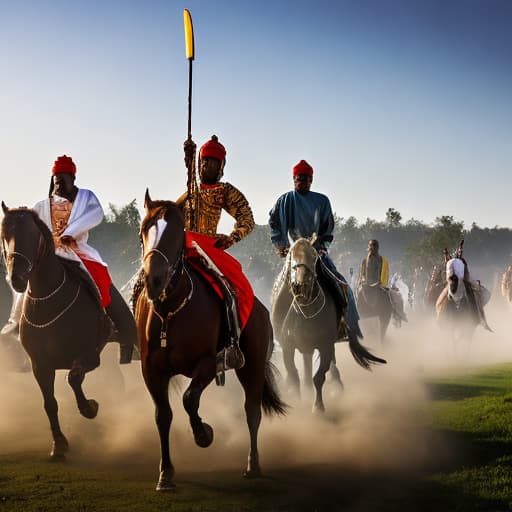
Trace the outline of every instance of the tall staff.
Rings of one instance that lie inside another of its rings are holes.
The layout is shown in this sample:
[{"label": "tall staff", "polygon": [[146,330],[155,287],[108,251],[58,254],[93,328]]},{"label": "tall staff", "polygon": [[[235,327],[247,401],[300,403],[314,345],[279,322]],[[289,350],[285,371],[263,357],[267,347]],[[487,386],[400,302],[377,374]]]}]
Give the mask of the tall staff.
[{"label": "tall staff", "polygon": [[[193,28],[191,16],[188,9],[184,9],[184,28],[186,56],[189,62],[189,78],[188,101],[188,120],[187,143],[192,143],[191,123],[192,103],[192,66],[195,54]],[[196,168],[195,152],[193,158],[187,161],[187,178],[188,230],[197,231],[197,202],[198,198],[197,193]]]}]

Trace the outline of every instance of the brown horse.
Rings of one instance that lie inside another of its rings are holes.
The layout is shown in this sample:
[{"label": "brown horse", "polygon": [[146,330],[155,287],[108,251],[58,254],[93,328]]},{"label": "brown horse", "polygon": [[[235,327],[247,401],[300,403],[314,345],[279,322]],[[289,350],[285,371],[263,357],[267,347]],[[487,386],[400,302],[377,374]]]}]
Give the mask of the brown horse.
[{"label": "brown horse", "polygon": [[50,455],[51,459],[63,459],[69,443],[61,430],[58,418],[58,405],[54,395],[55,369],[70,369],[67,380],[74,392],[80,413],[88,419],[97,416],[98,404],[95,400],[86,399],[81,386],[86,372],[91,371],[99,365],[99,354],[106,342],[111,326],[101,306],[97,292],[92,282],[76,264],[56,256],[52,234],[46,225],[33,210],[25,208],[8,209],[2,201],[4,215],[1,227],[2,247],[11,284],[17,292],[26,292],[20,324],[20,340],[31,360],[33,373],[41,390],[53,437],[53,447]]},{"label": "brown horse", "polygon": [[[213,429],[197,414],[202,393],[215,377],[217,348],[222,331],[223,309],[220,300],[211,287],[190,267],[185,258],[185,244],[184,221],[180,210],[172,201],[152,201],[147,190],[145,201],[146,215],[141,226],[141,240],[143,244],[145,283],[136,305],[136,319],[140,338],[143,376],[156,408],[156,421],[160,437],[161,449],[160,474],[157,490],[162,491],[174,488],[174,470],[170,456],[169,435],[172,417],[168,394],[169,379],[176,375],[183,375],[192,379],[188,388],[183,395],[183,405],[188,414],[196,444],[201,447],[208,447],[213,439]],[[245,357],[245,365],[235,372],[245,392],[245,408],[250,437],[250,449],[245,477],[260,476],[257,440],[262,408],[268,414],[284,414],[285,407],[276,390],[270,357],[273,350],[273,336],[268,311],[256,298],[252,311],[240,338],[240,345]]]}]

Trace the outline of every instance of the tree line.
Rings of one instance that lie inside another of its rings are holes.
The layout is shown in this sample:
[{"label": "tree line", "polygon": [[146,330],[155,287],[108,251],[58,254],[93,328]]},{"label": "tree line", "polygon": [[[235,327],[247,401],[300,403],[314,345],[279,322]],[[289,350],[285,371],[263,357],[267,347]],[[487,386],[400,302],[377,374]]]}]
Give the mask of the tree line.
[{"label": "tree line", "polygon": [[[429,224],[413,218],[405,221],[396,209],[390,207],[385,213],[383,220],[367,219],[359,222],[354,216],[346,218],[335,216],[334,240],[329,251],[340,272],[347,276],[351,267],[357,276],[362,259],[366,256],[367,240],[376,238],[380,243],[380,252],[388,258],[392,273],[399,271],[406,282],[411,283],[418,268],[428,274],[434,264],[443,262],[443,248],[455,251],[461,239],[465,240],[464,253],[473,274],[479,277],[491,287],[493,276],[502,271],[512,262],[512,229],[496,226],[492,228],[481,227],[474,223],[469,228],[449,214],[437,217],[433,223]],[[108,264],[114,281],[119,288],[128,281],[140,267],[141,250],[139,236],[140,214],[135,199],[120,208],[110,204],[103,223],[90,232],[89,243],[97,249]],[[272,283],[282,266],[282,260],[275,254],[270,241],[270,231],[268,225],[256,225],[254,231],[228,251],[240,261],[257,294],[268,305]],[[10,294],[3,278],[0,293],[0,313],[3,318],[7,316],[10,305]],[[5,278],[5,268],[2,260],[1,273]]]}]

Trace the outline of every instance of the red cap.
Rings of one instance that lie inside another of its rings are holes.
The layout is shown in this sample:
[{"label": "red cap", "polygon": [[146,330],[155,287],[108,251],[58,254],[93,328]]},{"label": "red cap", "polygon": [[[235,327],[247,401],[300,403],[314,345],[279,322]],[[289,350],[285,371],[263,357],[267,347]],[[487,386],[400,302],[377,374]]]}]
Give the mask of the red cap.
[{"label": "red cap", "polygon": [[226,155],[226,151],[223,145],[218,142],[218,138],[216,135],[212,135],[211,139],[204,144],[200,149],[200,153],[199,154],[200,158],[206,157],[210,157],[215,158],[219,160],[225,160]]},{"label": "red cap", "polygon": [[301,175],[303,174],[311,176],[313,175],[313,168],[304,160],[302,160],[296,164],[293,168],[293,176]]},{"label": "red cap", "polygon": [[58,157],[53,166],[52,171],[52,175],[63,173],[68,173],[76,176],[76,166],[71,157],[64,155],[59,157]]}]

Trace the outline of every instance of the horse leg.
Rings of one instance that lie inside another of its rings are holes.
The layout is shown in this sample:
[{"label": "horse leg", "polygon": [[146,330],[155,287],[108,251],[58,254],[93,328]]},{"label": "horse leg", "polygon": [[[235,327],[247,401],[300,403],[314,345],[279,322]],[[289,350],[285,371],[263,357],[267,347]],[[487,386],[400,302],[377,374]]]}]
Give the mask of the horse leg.
[{"label": "horse leg", "polygon": [[313,352],[303,353],[304,378],[304,382],[308,390],[312,390],[313,386],[312,372],[312,368]]},{"label": "horse leg", "polygon": [[191,382],[183,396],[183,404],[185,409],[189,416],[190,423],[196,444],[201,447],[209,447],[213,440],[213,430],[210,425],[204,423],[198,413],[201,395],[203,391],[214,378],[216,371],[216,361],[214,357],[205,357],[198,362],[195,368]]},{"label": "horse leg", "polygon": [[170,449],[169,436],[171,424],[173,416],[169,401],[168,390],[170,377],[157,374],[153,375],[145,372],[144,376],[147,387],[155,405],[155,419],[159,433],[161,450],[160,471],[159,481],[156,487],[156,491],[167,491],[172,490],[175,486],[173,479],[175,471],[170,458]]},{"label": "horse leg", "polygon": [[58,418],[58,404],[54,396],[54,392],[55,370],[35,364],[33,364],[33,373],[42,393],[44,401],[44,408],[49,420],[53,438],[53,446],[50,455],[50,460],[65,460],[65,453],[69,448],[68,442],[61,430]]},{"label": "horse leg", "polygon": [[320,364],[318,369],[314,376],[313,380],[316,392],[315,402],[313,408],[313,413],[321,413],[325,412],[325,407],[323,401],[322,390],[325,379],[326,374],[329,368],[334,355],[334,345],[325,349],[320,350]]},{"label": "horse leg", "polygon": [[67,380],[74,392],[78,408],[82,416],[91,419],[95,418],[98,412],[99,406],[98,402],[92,399],[87,399],[84,394],[82,388],[82,384],[85,377],[86,370],[84,368],[81,362],[77,358],[73,363],[67,377]]},{"label": "horse leg", "polygon": [[289,344],[282,345],[283,361],[287,372],[287,376],[286,381],[291,391],[295,395],[300,398],[300,383],[299,376],[294,360],[295,349]]},{"label": "horse leg", "polygon": [[391,318],[391,311],[380,315],[379,318],[380,337],[381,345],[383,346],[387,345],[385,340],[386,334]]},{"label": "horse leg", "polygon": [[342,391],[343,389],[344,391],[344,386],[341,378],[341,374],[336,364],[336,357],[334,354],[329,368],[329,372],[331,376],[332,381],[333,381],[338,384]]},{"label": "horse leg", "polygon": [[250,446],[247,467],[243,474],[244,478],[256,478],[261,476],[261,470],[259,462],[258,443],[258,433],[262,415],[261,407],[264,382],[264,368],[257,367],[257,360],[262,358],[256,358],[246,359],[246,365],[236,372],[239,380],[245,392],[245,401],[244,405],[250,438]]}]

